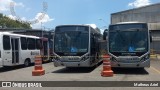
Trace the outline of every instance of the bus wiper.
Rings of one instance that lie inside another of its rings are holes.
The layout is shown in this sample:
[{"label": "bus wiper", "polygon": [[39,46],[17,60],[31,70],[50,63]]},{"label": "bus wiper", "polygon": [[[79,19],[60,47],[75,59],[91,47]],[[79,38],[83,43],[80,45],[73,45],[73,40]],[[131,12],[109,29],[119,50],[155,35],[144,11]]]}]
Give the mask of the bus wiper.
[{"label": "bus wiper", "polygon": [[116,31],[120,36],[123,42],[124,45],[126,40],[123,38],[123,37],[120,32],[120,30],[116,30]]},{"label": "bus wiper", "polygon": [[128,30],[136,30],[137,32],[135,33],[134,34],[132,37],[130,41],[131,46],[134,46],[133,39],[134,41],[134,37],[137,33],[138,31],[139,33],[140,29],[138,28],[132,28]]},{"label": "bus wiper", "polygon": [[125,30],[129,31],[136,31],[145,30],[142,28],[130,28]]}]

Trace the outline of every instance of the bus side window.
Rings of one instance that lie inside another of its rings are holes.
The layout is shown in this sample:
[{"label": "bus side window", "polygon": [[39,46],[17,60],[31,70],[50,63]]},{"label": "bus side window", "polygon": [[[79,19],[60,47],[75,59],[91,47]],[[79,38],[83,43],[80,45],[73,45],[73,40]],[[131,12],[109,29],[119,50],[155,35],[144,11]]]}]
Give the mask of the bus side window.
[{"label": "bus side window", "polygon": [[103,40],[106,40],[108,35],[108,29],[105,29],[103,33]]},{"label": "bus side window", "polygon": [[95,53],[96,44],[95,43],[95,37],[93,32],[91,35],[91,53]]},{"label": "bus side window", "polygon": [[10,42],[10,37],[5,35],[3,37],[3,49],[6,50],[10,50],[11,49]]},{"label": "bus side window", "polygon": [[35,39],[29,38],[27,40],[27,46],[29,50],[33,50],[37,48],[34,46],[36,46],[35,41]]},{"label": "bus side window", "polygon": [[21,49],[23,50],[27,50],[27,39],[25,37],[21,37]]},{"label": "bus side window", "polygon": [[43,48],[42,45],[42,40],[38,39],[36,39],[36,49],[42,49]]}]

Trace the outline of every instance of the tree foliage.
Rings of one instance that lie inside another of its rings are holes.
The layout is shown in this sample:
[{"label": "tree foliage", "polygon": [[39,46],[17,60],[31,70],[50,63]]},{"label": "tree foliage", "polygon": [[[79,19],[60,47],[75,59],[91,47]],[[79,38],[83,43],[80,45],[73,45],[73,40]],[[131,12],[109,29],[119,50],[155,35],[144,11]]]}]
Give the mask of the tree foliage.
[{"label": "tree foliage", "polygon": [[29,23],[27,22],[21,22],[17,20],[10,19],[9,17],[5,16],[4,15],[0,13],[0,26],[3,28],[18,28],[27,29],[31,29],[31,27]]}]

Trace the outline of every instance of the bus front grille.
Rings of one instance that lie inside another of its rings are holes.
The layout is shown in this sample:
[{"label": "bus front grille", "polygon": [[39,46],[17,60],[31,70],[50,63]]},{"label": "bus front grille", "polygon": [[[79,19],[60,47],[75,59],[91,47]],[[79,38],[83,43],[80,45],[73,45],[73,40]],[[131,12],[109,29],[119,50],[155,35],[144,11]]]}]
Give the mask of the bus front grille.
[{"label": "bus front grille", "polygon": [[124,63],[137,63],[141,61],[138,60],[133,61],[129,60],[120,60],[117,62]]},{"label": "bus front grille", "polygon": [[136,63],[140,62],[139,58],[120,58],[116,60],[119,62],[122,63]]},{"label": "bus front grille", "polygon": [[61,59],[61,61],[70,61],[68,62],[76,61],[80,61],[80,57],[74,56],[63,56]]}]

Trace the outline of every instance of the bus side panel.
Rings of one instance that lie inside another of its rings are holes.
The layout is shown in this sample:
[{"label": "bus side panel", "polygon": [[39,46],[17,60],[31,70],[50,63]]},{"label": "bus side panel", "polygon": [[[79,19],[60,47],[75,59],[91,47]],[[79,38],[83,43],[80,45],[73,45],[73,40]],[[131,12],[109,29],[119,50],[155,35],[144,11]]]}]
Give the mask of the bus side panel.
[{"label": "bus side panel", "polygon": [[[0,67],[3,67],[2,54],[2,45],[1,43],[0,45]],[[2,43],[2,37],[0,35],[0,42]]]},{"label": "bus side panel", "polygon": [[40,50],[32,50],[28,52],[28,57],[32,58],[31,59],[31,63],[34,63],[35,59],[35,56],[40,55]]},{"label": "bus side panel", "polygon": [[35,59],[36,54],[37,55],[40,55],[40,50],[22,50],[20,51],[21,53],[20,54],[21,58],[20,56],[21,61],[20,59],[20,64],[24,64],[25,60],[28,59],[30,60],[30,63],[34,63]]},{"label": "bus side panel", "polygon": [[[0,67],[3,67],[3,63],[2,56],[2,49],[1,51],[2,48],[1,47],[0,45],[0,47],[1,49],[0,48],[0,63]],[[1,41],[0,40],[0,42],[1,42]]]},{"label": "bus side panel", "polygon": [[[12,48],[11,45],[11,37],[10,40],[10,45],[7,45],[11,47],[10,48],[11,49],[5,50],[4,51],[3,44],[5,45],[9,43],[4,43],[3,40],[4,38],[2,36],[2,43],[3,41],[2,45],[1,43],[3,51],[2,56],[2,58],[4,66],[12,66],[13,65],[12,58],[12,52],[11,48]],[[8,39],[5,39],[6,42]]]},{"label": "bus side panel", "polygon": [[19,64],[24,64],[24,63],[26,59],[30,59],[31,61],[31,52],[27,50],[21,50],[20,53],[20,60]]},{"label": "bus side panel", "polygon": [[0,67],[4,67],[3,66],[2,62],[3,64],[2,59],[3,58],[0,58]]},{"label": "bus side panel", "polygon": [[3,62],[4,66],[12,66],[12,54],[11,50],[4,50],[3,55]]}]

